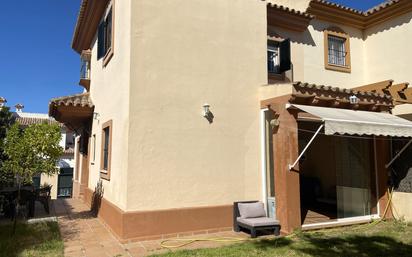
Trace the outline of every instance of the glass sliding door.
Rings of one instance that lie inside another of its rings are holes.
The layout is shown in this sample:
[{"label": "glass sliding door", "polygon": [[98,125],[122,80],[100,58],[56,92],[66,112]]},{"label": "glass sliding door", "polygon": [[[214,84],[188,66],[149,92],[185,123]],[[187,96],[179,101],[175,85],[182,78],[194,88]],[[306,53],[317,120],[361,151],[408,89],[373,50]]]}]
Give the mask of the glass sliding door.
[{"label": "glass sliding door", "polygon": [[269,217],[276,218],[276,213],[275,190],[275,186],[274,181],[275,183],[274,172],[274,162],[273,139],[273,129],[271,123],[272,120],[275,119],[274,112],[270,110],[265,111],[265,136],[266,140],[265,144],[266,164],[266,187],[267,191],[266,193],[267,199],[267,203],[268,209],[267,207]]},{"label": "glass sliding door", "polygon": [[356,138],[335,137],[336,176],[337,213],[338,218],[346,218],[370,215],[374,213],[371,211],[376,209],[375,176],[373,148],[373,141],[369,139]]}]

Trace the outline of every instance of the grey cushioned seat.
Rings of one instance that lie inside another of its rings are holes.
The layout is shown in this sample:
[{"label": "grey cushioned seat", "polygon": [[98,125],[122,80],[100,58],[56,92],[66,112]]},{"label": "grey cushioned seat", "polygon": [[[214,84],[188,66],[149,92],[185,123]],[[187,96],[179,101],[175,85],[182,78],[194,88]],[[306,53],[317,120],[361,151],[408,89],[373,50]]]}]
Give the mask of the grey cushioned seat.
[{"label": "grey cushioned seat", "polygon": [[264,204],[261,202],[256,202],[254,203],[240,203],[238,204],[239,212],[241,217],[246,219],[247,218],[251,218],[266,217],[266,213],[264,208]]},{"label": "grey cushioned seat", "polygon": [[272,226],[278,225],[280,224],[278,220],[271,218],[266,217],[250,218],[245,219],[240,217],[238,217],[237,220],[240,223],[253,227]]},{"label": "grey cushioned seat", "polygon": [[267,232],[272,230],[276,236],[280,236],[280,223],[277,219],[267,217],[265,209],[263,203],[258,201],[243,201],[241,202],[234,202],[233,207],[233,227],[235,232],[240,232],[242,228],[249,230],[252,238],[257,237],[257,231],[265,231]]}]

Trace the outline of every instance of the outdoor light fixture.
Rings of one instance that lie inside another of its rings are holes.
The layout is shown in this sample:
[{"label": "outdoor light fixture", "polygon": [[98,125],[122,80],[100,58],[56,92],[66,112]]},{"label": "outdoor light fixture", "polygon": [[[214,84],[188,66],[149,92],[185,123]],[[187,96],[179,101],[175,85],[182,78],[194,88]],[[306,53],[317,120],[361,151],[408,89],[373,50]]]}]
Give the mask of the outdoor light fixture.
[{"label": "outdoor light fixture", "polygon": [[272,130],[278,127],[279,127],[280,123],[279,119],[277,118],[270,120],[270,125]]},{"label": "outdoor light fixture", "polygon": [[203,117],[205,117],[205,118],[209,117],[210,113],[210,105],[206,103],[203,105]]},{"label": "outdoor light fixture", "polygon": [[359,102],[359,98],[355,95],[351,95],[349,98],[350,105],[351,104],[358,104]]},{"label": "outdoor light fixture", "polygon": [[93,119],[95,120],[99,120],[100,114],[96,112],[93,112]]}]

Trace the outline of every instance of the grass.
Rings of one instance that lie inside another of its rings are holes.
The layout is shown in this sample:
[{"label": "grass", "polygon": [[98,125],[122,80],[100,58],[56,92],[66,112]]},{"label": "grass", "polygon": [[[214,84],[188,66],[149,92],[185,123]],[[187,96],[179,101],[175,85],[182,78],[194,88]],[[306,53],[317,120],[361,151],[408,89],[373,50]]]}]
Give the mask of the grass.
[{"label": "grass", "polygon": [[258,239],[219,248],[194,250],[182,250],[154,256],[171,257],[196,257],[223,256],[250,257],[257,256],[261,257],[270,256],[270,257],[279,256],[285,257],[292,256],[342,257],[356,257],[354,256],[369,257],[392,256],[401,257],[412,256],[412,224],[398,221],[382,222],[362,225],[306,232],[297,231],[293,236],[271,239]]},{"label": "grass", "polygon": [[61,239],[59,229],[57,222],[47,222],[42,223],[30,224],[19,223],[16,228],[16,232],[13,236],[13,228],[12,224],[2,225],[0,227],[0,257],[50,257],[59,257],[63,256],[63,242]]}]

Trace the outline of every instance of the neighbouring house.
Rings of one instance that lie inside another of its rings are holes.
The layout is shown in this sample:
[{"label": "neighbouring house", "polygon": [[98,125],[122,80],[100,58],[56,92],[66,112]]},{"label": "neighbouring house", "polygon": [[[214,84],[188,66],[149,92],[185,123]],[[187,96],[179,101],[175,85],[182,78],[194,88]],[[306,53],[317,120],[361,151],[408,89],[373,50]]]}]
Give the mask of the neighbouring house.
[{"label": "neighbouring house", "polygon": [[[280,221],[283,234],[298,228],[306,229],[370,221],[385,216],[395,215],[388,206],[389,193],[402,152],[412,136],[412,122],[394,115],[411,118],[412,89],[407,86],[412,77],[407,64],[412,56],[410,40],[412,36],[412,2],[408,0],[388,1],[364,12],[321,0],[268,1],[256,0],[229,1],[225,0],[158,1],[144,0],[82,0],[71,47],[81,56],[80,85],[84,87],[83,93],[50,100],[49,115],[76,132],[74,194],[92,206],[98,205],[100,217],[122,241],[137,240],[189,232],[201,232],[232,229],[232,202],[244,200],[260,200],[265,203],[268,213]],[[412,216],[399,202],[412,200],[411,192],[394,194],[394,204],[400,214]],[[396,177],[400,181],[410,176],[410,171],[408,175]]]},{"label": "neighbouring house", "polygon": [[74,133],[58,122],[47,114],[39,113],[33,113],[23,112],[24,106],[21,104],[15,104],[16,111],[12,113],[14,122],[18,123],[22,129],[23,129],[31,125],[45,123],[52,124],[56,124],[60,126],[62,138],[61,137],[60,145],[64,150],[63,154],[59,160],[58,165],[59,169],[59,173],[52,176],[45,174],[43,174],[33,177],[33,182],[36,187],[39,187],[45,184],[52,185],[51,195],[51,199],[72,197],[72,184],[74,165]]}]

